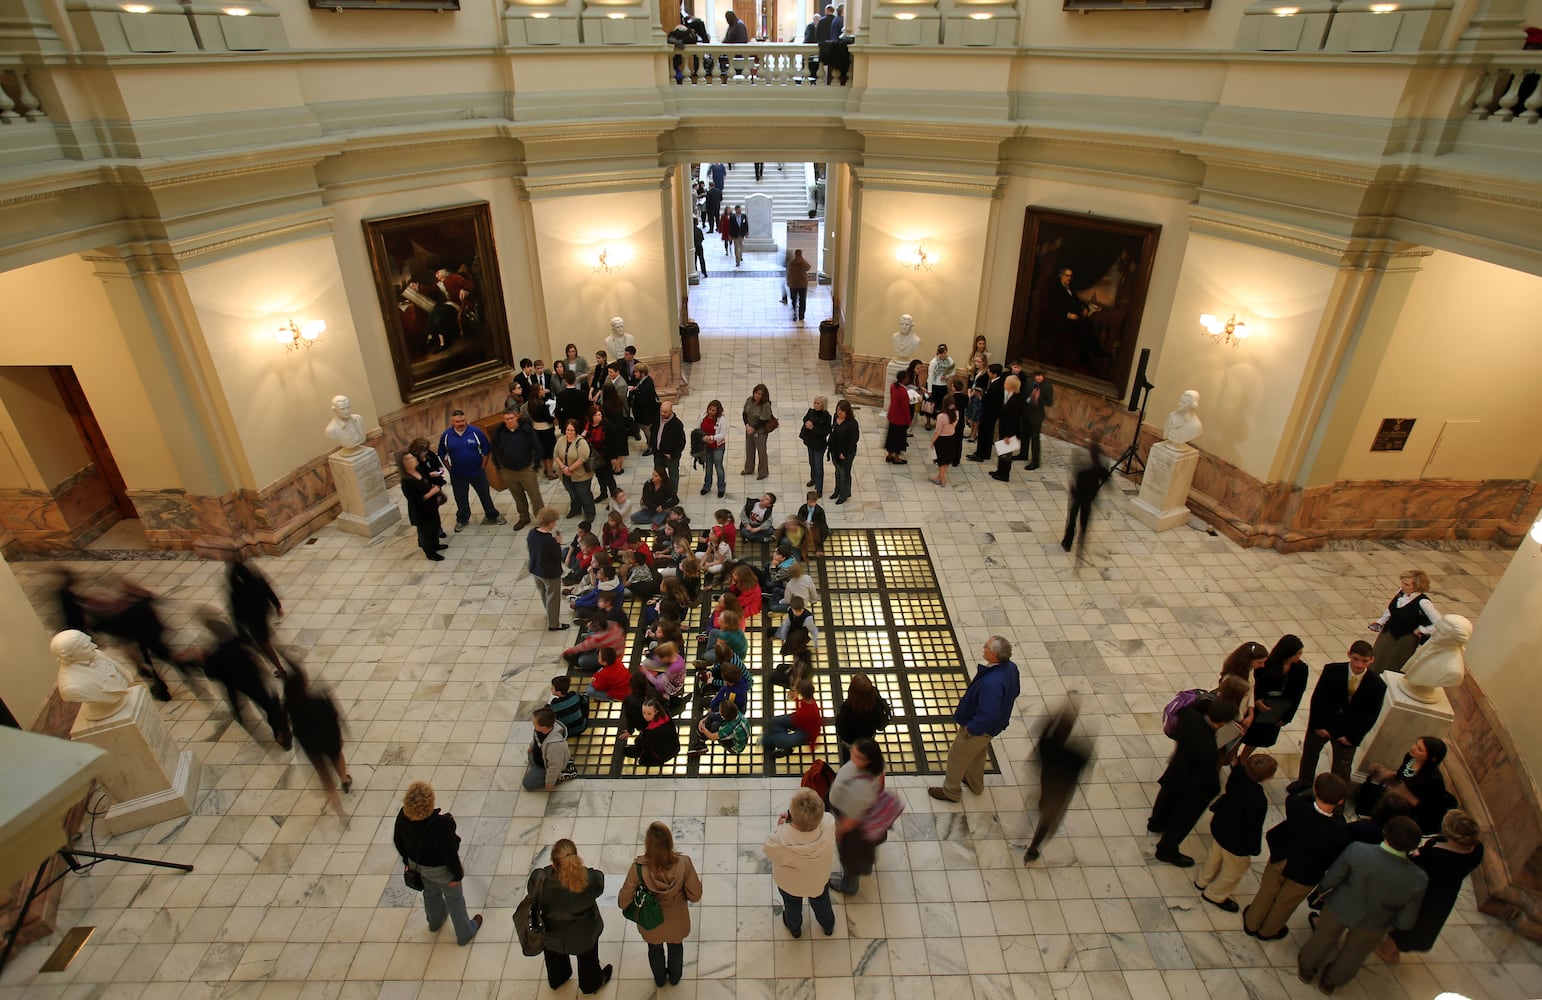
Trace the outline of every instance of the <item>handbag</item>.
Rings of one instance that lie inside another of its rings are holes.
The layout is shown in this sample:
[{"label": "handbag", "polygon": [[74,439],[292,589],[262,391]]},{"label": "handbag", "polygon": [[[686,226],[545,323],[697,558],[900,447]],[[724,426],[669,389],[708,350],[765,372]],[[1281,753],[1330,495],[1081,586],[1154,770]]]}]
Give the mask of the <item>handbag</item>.
[{"label": "handbag", "polygon": [[591,472],[596,472],[603,466],[608,464],[608,460],[599,449],[591,445],[589,455],[585,463],[586,469]]},{"label": "handbag", "polygon": [[878,843],[885,839],[889,830],[904,811],[904,803],[899,797],[887,791],[884,786],[884,780],[881,775],[878,780],[880,785],[878,794],[869,808],[863,815],[858,826],[859,835],[868,843]]},{"label": "handbag", "polygon": [[424,881],[420,872],[409,866],[404,868],[403,875],[404,883],[408,889],[418,892],[422,892],[424,888]]},{"label": "handbag", "polygon": [[777,430],[780,426],[779,421],[774,415],[762,423],[760,430],[761,433],[769,434]]},{"label": "handbag", "polygon": [[542,872],[534,891],[530,893],[516,906],[513,916],[515,931],[523,954],[529,958],[543,953],[544,948],[544,918],[541,902],[546,874]]},{"label": "handbag", "polygon": [[657,897],[644,883],[642,869],[640,863],[635,865],[638,878],[638,885],[631,903],[622,909],[623,918],[635,923],[643,930],[653,930],[664,922],[662,907]]}]

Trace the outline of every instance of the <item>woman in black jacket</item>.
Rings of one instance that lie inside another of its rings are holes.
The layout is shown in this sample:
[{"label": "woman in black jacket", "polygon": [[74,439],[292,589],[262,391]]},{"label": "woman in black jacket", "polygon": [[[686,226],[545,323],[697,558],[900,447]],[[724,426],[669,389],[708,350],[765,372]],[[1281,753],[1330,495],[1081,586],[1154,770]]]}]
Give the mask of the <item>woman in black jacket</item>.
[{"label": "woman in black jacket", "polygon": [[890,723],[892,716],[890,706],[880,695],[869,677],[862,671],[856,671],[850,680],[845,700],[836,713],[835,726],[839,741],[839,750],[842,763],[849,757],[849,747],[860,739],[874,737]]},{"label": "woman in black jacket", "polygon": [[399,456],[400,483],[409,511],[409,521],[416,526],[418,543],[427,558],[434,561],[442,561],[444,557],[439,552],[449,547],[440,543],[441,532],[439,508],[444,499],[444,491],[421,473],[419,458],[409,450]]},{"label": "woman in black jacket", "polygon": [[572,840],[560,839],[550,850],[550,864],[531,872],[526,887],[533,896],[538,893],[544,922],[544,955],[549,986],[556,991],[573,976],[573,965],[569,956],[576,956],[580,991],[587,995],[599,991],[612,978],[613,966],[599,964],[598,945],[604,924],[597,902],[604,889],[604,873],[584,865]]},{"label": "woman in black jacket", "polygon": [[810,472],[810,479],[806,485],[820,494],[824,495],[824,458],[832,424],[832,417],[826,408],[827,398],[821,395],[814,398],[812,407],[805,412],[799,436],[801,441],[807,447]]},{"label": "woman in black jacket", "polygon": [[608,419],[604,410],[596,406],[591,408],[587,425],[584,430],[583,435],[593,453],[600,456],[600,461],[594,473],[603,493],[597,500],[608,500],[619,490],[615,474],[615,462],[626,454],[626,446],[621,421]]},{"label": "woman in black jacket", "polygon": [[1411,815],[1419,824],[1422,833],[1429,835],[1439,832],[1445,813],[1456,805],[1447,791],[1440,765],[1447,754],[1447,745],[1440,738],[1429,736],[1416,739],[1396,770],[1377,764],[1370,765],[1368,777],[1355,795],[1355,808],[1358,815],[1370,815],[1385,795],[1396,795],[1407,802]]},{"label": "woman in black jacket", "polygon": [[851,472],[860,435],[860,431],[849,402],[843,399],[837,402],[834,419],[828,442],[828,450],[835,469],[835,488],[832,498],[836,504],[843,504],[850,498],[851,484]]},{"label": "woman in black jacket", "polygon": [[667,471],[656,467],[650,474],[648,481],[644,484],[639,509],[632,515],[631,520],[633,524],[647,524],[657,529],[662,527],[671,510],[678,505],[679,501],[674,484],[670,482]]},{"label": "woman in black jacket", "polygon": [[1254,718],[1243,735],[1237,761],[1243,764],[1256,749],[1274,747],[1283,726],[1291,722],[1305,695],[1310,667],[1300,659],[1305,644],[1295,634],[1286,634],[1277,641],[1261,668],[1253,672]]},{"label": "woman in black jacket", "polygon": [[395,825],[394,844],[407,869],[416,872],[421,877],[424,908],[430,930],[436,932],[448,917],[455,928],[458,944],[468,945],[481,928],[483,921],[481,913],[468,918],[462,888],[464,873],[458,853],[460,842],[453,817],[436,809],[433,787],[425,782],[413,782],[406,791]]},{"label": "woman in black jacket", "polygon": [[644,766],[659,766],[673,759],[679,752],[680,746],[676,724],[669,716],[664,706],[657,698],[649,697],[643,703],[641,709],[643,724],[638,731],[635,743],[623,749],[623,754]]}]

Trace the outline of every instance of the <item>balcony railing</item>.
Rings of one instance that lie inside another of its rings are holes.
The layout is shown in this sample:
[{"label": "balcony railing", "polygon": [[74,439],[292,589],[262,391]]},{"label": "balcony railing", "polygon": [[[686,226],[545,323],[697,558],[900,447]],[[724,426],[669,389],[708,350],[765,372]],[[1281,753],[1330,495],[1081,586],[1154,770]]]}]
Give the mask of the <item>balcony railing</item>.
[{"label": "balcony railing", "polygon": [[847,85],[852,74],[852,60],[849,46],[838,43],[815,45],[771,43],[743,45],[697,44],[682,49],[667,48],[665,58],[670,79],[676,84],[733,87],[783,87],[820,84]]},{"label": "balcony railing", "polygon": [[0,68],[0,125],[24,124],[34,122],[45,122],[47,117],[27,80],[27,70],[19,68]]},{"label": "balcony railing", "polygon": [[1542,53],[1527,52],[1496,57],[1496,61],[1477,82],[1467,114],[1470,120],[1506,123],[1514,121],[1536,125],[1542,112],[1542,86],[1538,83],[1542,74]]}]

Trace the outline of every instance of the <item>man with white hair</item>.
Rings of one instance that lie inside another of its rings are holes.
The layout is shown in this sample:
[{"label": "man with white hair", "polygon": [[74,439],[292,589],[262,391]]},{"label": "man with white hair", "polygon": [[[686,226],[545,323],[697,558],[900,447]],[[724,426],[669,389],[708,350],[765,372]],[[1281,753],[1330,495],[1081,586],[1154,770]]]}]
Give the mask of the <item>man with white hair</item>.
[{"label": "man with white hair", "polygon": [[979,665],[954,714],[958,727],[949,751],[943,785],[929,788],[928,793],[932,798],[955,803],[961,801],[963,785],[976,795],[984,792],[984,771],[993,737],[1001,733],[1009,725],[1015,701],[1021,691],[1018,667],[1011,660],[1012,644],[1002,636],[994,635],[986,641],[983,650],[984,663]]}]

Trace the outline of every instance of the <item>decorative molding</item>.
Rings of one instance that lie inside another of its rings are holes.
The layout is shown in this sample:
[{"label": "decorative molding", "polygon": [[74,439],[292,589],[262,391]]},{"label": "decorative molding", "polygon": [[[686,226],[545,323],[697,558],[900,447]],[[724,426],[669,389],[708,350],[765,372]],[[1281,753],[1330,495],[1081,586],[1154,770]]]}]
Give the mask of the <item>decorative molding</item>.
[{"label": "decorative molding", "polygon": [[[307,221],[249,232],[215,241],[179,247],[179,241],[173,241],[171,253],[179,261],[190,261],[235,248],[248,248],[255,244],[266,244],[298,242],[287,237],[297,234],[305,234],[311,238],[332,237],[333,233],[331,212]],[[188,242],[199,238],[190,236]]]}]

